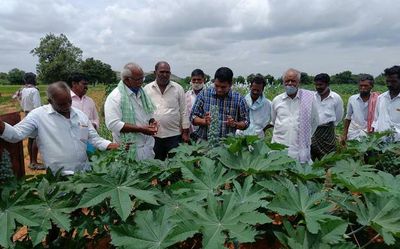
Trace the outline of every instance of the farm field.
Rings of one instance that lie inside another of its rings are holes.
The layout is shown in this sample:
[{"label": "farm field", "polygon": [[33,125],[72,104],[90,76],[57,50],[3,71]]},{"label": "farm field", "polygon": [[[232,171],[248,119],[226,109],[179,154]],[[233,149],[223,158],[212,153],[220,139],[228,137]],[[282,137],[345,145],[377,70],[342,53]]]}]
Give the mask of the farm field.
[{"label": "farm field", "polygon": [[[0,247],[31,248],[197,248],[215,249],[220,248],[240,249],[261,248],[272,249],[279,248],[306,249],[400,248],[400,191],[400,149],[398,144],[382,139],[385,134],[375,134],[359,142],[350,142],[339,151],[309,165],[301,165],[288,157],[285,147],[252,137],[229,137],[216,146],[205,142],[193,145],[183,145],[175,149],[175,156],[163,162],[156,160],[134,162],[129,151],[121,150],[97,153],[92,158],[93,171],[68,177],[48,173],[29,177],[21,182],[13,181],[0,185],[0,225],[5,228],[0,232]],[[88,95],[93,98],[101,109],[104,99],[104,85],[89,89]],[[349,96],[357,92],[356,86],[343,85],[331,87],[340,94],[346,103]],[[283,91],[281,87],[265,89],[270,99]],[[18,104],[14,102],[12,108],[18,109]]]}]

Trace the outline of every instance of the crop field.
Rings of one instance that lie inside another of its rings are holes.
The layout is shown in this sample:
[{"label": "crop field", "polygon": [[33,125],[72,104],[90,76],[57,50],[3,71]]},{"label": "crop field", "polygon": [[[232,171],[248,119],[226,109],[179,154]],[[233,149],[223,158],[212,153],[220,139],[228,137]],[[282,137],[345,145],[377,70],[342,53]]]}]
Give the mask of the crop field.
[{"label": "crop field", "polygon": [[[269,139],[260,140],[256,137],[229,137],[212,145],[206,142],[190,145],[184,144],[173,150],[175,156],[164,161],[154,160],[135,161],[131,151],[126,151],[124,146],[115,151],[97,152],[91,157],[92,171],[67,177],[49,172],[18,180],[0,181],[0,248],[114,248],[156,249],[167,248],[191,249],[206,248],[255,249],[262,248],[321,249],[400,248],[400,175],[400,145],[390,141],[390,134],[373,134],[360,141],[349,141],[346,146],[310,165],[302,165],[290,158],[285,147],[278,144],[271,144]],[[356,85],[331,86],[347,101],[348,96],[357,92]],[[100,109],[104,100],[105,86],[88,89]],[[270,99],[283,91],[281,87],[268,87],[265,92]],[[382,87],[377,90],[382,92],[386,89]],[[237,89],[244,93],[247,89]]]}]

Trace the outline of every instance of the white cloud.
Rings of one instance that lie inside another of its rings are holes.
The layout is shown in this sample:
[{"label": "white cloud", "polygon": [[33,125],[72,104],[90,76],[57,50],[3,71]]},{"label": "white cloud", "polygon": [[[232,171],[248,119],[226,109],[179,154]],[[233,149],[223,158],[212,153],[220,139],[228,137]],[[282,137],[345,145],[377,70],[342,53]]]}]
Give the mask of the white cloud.
[{"label": "white cloud", "polygon": [[253,72],[270,73],[277,76],[288,67],[296,67],[311,74],[322,72],[335,73],[345,70],[378,74],[385,68],[399,63],[400,22],[397,21],[400,1],[392,0],[371,0],[367,1],[325,0],[221,0],[217,1],[205,0],[149,0],[141,1],[119,0],[115,1],[107,0],[94,1],[74,0],[34,0],[30,1],[14,0],[1,0],[0,5],[0,71],[7,71],[15,67],[30,71],[34,70],[37,59],[28,52],[39,44],[39,39],[49,32],[66,34],[72,43],[82,49],[84,57],[94,57],[111,65],[115,70],[119,70],[127,61],[135,61],[142,65],[146,71],[152,70],[157,60],[166,60],[170,62],[173,72],[181,76],[189,75],[194,68],[202,68],[211,76],[219,66],[231,66],[236,75],[245,75]]}]

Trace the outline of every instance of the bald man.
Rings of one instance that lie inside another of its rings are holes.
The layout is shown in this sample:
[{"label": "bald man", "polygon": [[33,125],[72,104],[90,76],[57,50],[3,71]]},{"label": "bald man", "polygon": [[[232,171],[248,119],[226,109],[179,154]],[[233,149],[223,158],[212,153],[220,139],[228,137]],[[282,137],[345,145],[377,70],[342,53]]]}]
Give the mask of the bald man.
[{"label": "bald man", "polygon": [[100,150],[113,149],[118,148],[118,144],[113,143],[100,137],[86,115],[78,109],[71,107],[72,100],[69,87],[65,83],[60,81],[49,85],[47,92],[48,100],[49,104],[35,109],[28,114],[27,117],[17,124],[12,126],[0,120],[0,138],[12,143],[19,142],[32,134],[36,135],[38,139],[37,144],[42,155],[45,166],[49,168],[55,173],[60,170],[63,175],[73,174],[78,171],[84,171],[90,169],[86,152],[86,148],[88,141]]}]

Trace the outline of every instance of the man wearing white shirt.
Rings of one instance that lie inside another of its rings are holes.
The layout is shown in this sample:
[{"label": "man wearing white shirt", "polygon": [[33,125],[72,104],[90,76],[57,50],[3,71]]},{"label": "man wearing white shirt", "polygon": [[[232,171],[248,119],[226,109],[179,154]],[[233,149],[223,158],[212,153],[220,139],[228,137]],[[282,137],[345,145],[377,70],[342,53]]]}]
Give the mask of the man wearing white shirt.
[{"label": "man wearing white shirt", "polygon": [[275,97],[272,102],[272,107],[271,124],[274,128],[273,133],[272,142],[283,144],[288,146],[288,155],[299,161],[301,163],[310,163],[311,161],[310,149],[311,143],[311,137],[315,131],[319,123],[316,100],[314,96],[313,92],[299,88],[301,73],[295,69],[288,69],[284,74],[282,78],[285,89],[285,92]]},{"label": "man wearing white shirt", "polygon": [[67,82],[71,90],[72,106],[80,110],[86,114],[96,130],[99,128],[99,118],[97,110],[95,103],[92,98],[86,95],[88,88],[88,82],[86,78],[83,74],[77,73],[73,73],[69,78]]},{"label": "man wearing white shirt", "polygon": [[[198,94],[203,90],[205,83],[205,76],[204,72],[200,69],[196,69],[192,71],[191,76],[191,80],[190,84],[192,88],[185,93],[186,98],[187,114],[189,115],[191,112],[195,102]],[[195,131],[200,127],[192,125],[191,123],[189,128],[190,136],[193,140],[197,140],[197,136],[195,135]]]},{"label": "man wearing white shirt", "polygon": [[261,75],[256,75],[251,81],[250,92],[244,97],[249,107],[250,125],[246,130],[237,130],[235,134],[242,135],[256,135],[260,138],[264,138],[265,136],[264,130],[271,120],[271,113],[272,109],[271,101],[266,98],[263,93],[266,83],[265,78]]},{"label": "man wearing white shirt", "polygon": [[144,88],[145,92],[149,95],[156,107],[154,115],[155,118],[159,124],[159,128],[157,133],[155,136],[155,144],[154,149],[155,155],[155,159],[165,160],[167,157],[170,150],[178,146],[181,141],[186,143],[189,142],[189,129],[190,125],[189,118],[187,111],[185,95],[184,89],[177,83],[170,80],[171,71],[170,66],[167,62],[161,61],[155,64],[155,68],[156,80],[148,84]]},{"label": "man wearing white shirt", "polygon": [[340,96],[336,93],[329,89],[329,85],[330,79],[329,75],[325,73],[321,73],[314,77],[315,89],[316,89],[315,96],[317,102],[319,117],[319,125],[312,138],[311,151],[312,160],[321,159],[323,156],[336,150],[336,141],[335,128],[338,124],[342,120],[344,112],[343,102]]},{"label": "man wearing white shirt", "polygon": [[108,96],[105,103],[105,122],[108,129],[112,131],[113,140],[118,143],[122,142],[128,144],[130,150],[134,150],[135,159],[138,160],[154,158],[154,136],[157,132],[157,122],[155,122],[153,117],[154,107],[150,99],[141,87],[144,79],[144,74],[142,68],[138,65],[134,63],[127,63],[124,67],[121,73],[121,80],[118,85]]},{"label": "man wearing white shirt", "polygon": [[386,131],[390,130],[394,132],[392,137],[393,141],[400,141],[400,66],[397,65],[390,68],[385,69],[384,72],[388,89],[388,91],[384,92],[378,97],[375,115],[375,119],[373,123],[374,130],[378,132]]},{"label": "man wearing white shirt", "polygon": [[376,92],[371,92],[374,85],[374,79],[372,75],[366,74],[361,74],[358,85],[359,90],[359,94],[351,95],[348,101],[347,110],[346,116],[344,120],[344,130],[343,135],[341,139],[341,143],[345,144],[346,140],[360,140],[361,137],[365,136],[373,131],[372,124],[374,119],[375,109],[377,101],[379,94]]},{"label": "man wearing white shirt", "polygon": [[27,117],[17,124],[13,126],[7,124],[0,120],[0,138],[13,143],[18,142],[32,134],[37,135],[37,143],[40,151],[43,157],[44,164],[54,173],[61,169],[64,175],[72,174],[77,171],[83,171],[90,168],[86,153],[86,142],[88,141],[100,150],[113,149],[118,148],[118,144],[113,143],[100,137],[85,114],[79,110],[71,107],[71,99],[70,90],[65,82],[57,82],[50,85],[47,90],[48,100],[50,104],[39,107],[30,112]]},{"label": "man wearing white shirt", "polygon": [[[21,107],[25,114],[25,117],[31,111],[41,106],[40,92],[36,86],[36,75],[30,72],[25,74],[23,78],[25,86],[20,90],[20,103]],[[29,168],[36,170],[37,169],[46,169],[42,164],[38,163],[37,156],[38,158],[38,149],[35,137],[28,137],[28,150],[30,161]]]}]

